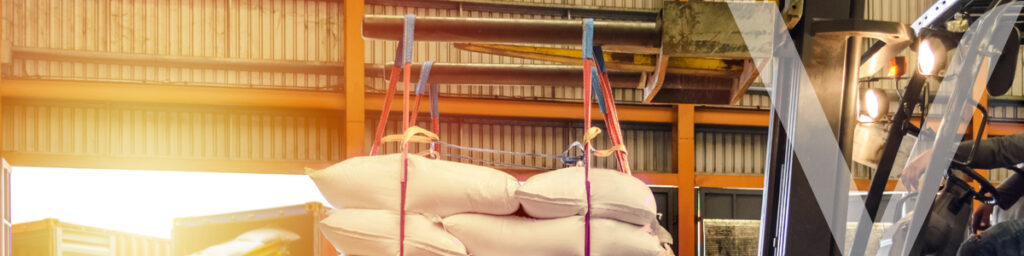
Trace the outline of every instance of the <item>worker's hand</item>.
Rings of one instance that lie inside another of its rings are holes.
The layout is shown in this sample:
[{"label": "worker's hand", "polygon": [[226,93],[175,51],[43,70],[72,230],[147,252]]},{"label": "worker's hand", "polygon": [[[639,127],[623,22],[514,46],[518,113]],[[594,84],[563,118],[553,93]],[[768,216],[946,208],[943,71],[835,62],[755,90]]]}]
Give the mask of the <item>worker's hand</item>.
[{"label": "worker's hand", "polygon": [[993,211],[993,205],[986,204],[982,204],[978,209],[974,211],[972,225],[972,233],[976,234],[988,229],[991,225],[991,215]]},{"label": "worker's hand", "polygon": [[917,157],[913,159],[907,164],[900,177],[901,182],[907,187],[909,192],[914,192],[918,191],[920,178],[925,169],[928,165],[933,152],[930,150],[922,153]]}]

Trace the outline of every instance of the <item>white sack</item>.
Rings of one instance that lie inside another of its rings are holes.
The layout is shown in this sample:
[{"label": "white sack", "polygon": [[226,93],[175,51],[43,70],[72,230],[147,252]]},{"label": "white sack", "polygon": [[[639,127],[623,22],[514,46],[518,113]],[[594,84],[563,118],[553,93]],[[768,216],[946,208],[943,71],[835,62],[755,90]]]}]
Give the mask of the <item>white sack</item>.
[{"label": "white sack", "polygon": [[[584,255],[584,217],[578,216],[554,219],[535,219],[513,216],[498,216],[479,214],[459,214],[448,217],[443,220],[445,228],[464,243],[469,253],[476,256],[517,256],[521,255],[540,256],[567,256]],[[648,228],[608,219],[592,218],[591,223],[591,256],[656,256],[664,252],[657,238]]]},{"label": "white sack", "polygon": [[[441,160],[432,160],[421,156],[410,154],[407,201],[406,207],[408,211],[445,216],[458,213],[469,212],[496,214],[509,214],[517,210],[519,205],[514,196],[519,184],[513,176],[498,170],[491,168]],[[336,208],[350,208],[399,210],[400,190],[401,154],[392,154],[383,156],[357,157],[346,160],[322,170],[307,172],[328,202]]]},{"label": "white sack", "polygon": [[[655,220],[657,208],[653,194],[648,186],[636,178],[614,170],[591,168],[591,201],[592,217],[607,218],[614,219],[638,225],[646,225]],[[570,167],[535,175],[527,180],[516,193],[515,197],[519,200],[527,214],[536,218],[558,218],[585,214],[587,209],[584,171],[583,167]]]},{"label": "white sack", "polygon": [[264,243],[251,241],[242,241],[234,240],[209,247],[198,254],[194,254],[191,256],[241,256],[252,251],[264,246]]},{"label": "white sack", "polygon": [[[399,251],[399,216],[397,212],[384,210],[342,209],[333,212],[319,224],[320,230],[331,244],[346,255],[383,255],[387,256],[398,255]],[[457,239],[443,229],[437,218],[431,219],[419,214],[406,214],[405,249],[406,255],[450,256],[455,255],[467,255],[464,245]]]}]

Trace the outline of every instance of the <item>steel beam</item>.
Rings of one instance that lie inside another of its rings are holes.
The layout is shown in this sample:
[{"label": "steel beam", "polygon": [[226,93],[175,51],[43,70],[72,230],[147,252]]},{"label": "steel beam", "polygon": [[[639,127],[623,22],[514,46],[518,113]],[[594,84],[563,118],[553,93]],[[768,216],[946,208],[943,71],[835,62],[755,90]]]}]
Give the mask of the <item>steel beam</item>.
[{"label": "steel beam", "polygon": [[[581,21],[565,20],[514,19],[445,17],[417,17],[415,32],[417,41],[473,42],[482,43],[522,43],[545,44],[565,44],[578,45],[582,36]],[[601,45],[618,45],[655,47],[660,41],[656,23],[650,22],[595,21],[594,28],[595,32],[594,43]],[[386,15],[365,15],[362,35],[371,39],[400,40],[402,36],[403,17]]]},{"label": "steel beam", "polygon": [[[561,119],[583,119],[580,110],[580,102],[568,103],[508,100],[478,99],[450,97],[442,97],[439,101],[439,110],[441,115],[465,115],[505,117],[540,118]],[[671,123],[675,122],[674,111],[669,106],[651,106],[621,105],[618,109],[621,121],[632,122]],[[382,94],[368,94],[365,101],[367,111],[381,111],[380,106],[384,99]],[[603,120],[603,117],[595,104],[592,116],[592,120]],[[394,104],[401,104],[401,99],[395,99]],[[420,108],[427,108],[425,103]]]},{"label": "steel beam", "polygon": [[0,82],[0,93],[5,97],[50,99],[133,102],[233,106],[272,107],[328,109],[345,109],[344,94],[332,92],[268,89],[165,85],[77,81],[21,80],[6,79]]},{"label": "steel beam", "polygon": [[[71,100],[101,101],[233,106],[265,108],[295,108],[344,110],[346,106],[345,94],[333,92],[293,90],[161,85],[122,83],[37,80],[8,80],[0,81],[0,94],[5,97]],[[565,102],[548,102],[513,100],[480,99],[457,97],[441,97],[440,102],[440,114],[457,114],[502,117],[530,117],[560,119],[579,119],[579,103]],[[707,107],[696,107],[694,119],[697,124],[735,126],[768,127],[768,110]],[[621,122],[675,123],[675,117],[671,106],[656,106],[623,104],[619,108]],[[364,110],[379,111],[383,95],[377,94],[364,94]],[[995,123],[993,132],[1016,126]],[[602,115],[594,115],[594,120],[602,120]]]},{"label": "steel beam", "polygon": [[343,25],[344,29],[343,45],[344,61],[345,65],[343,70],[335,68],[336,72],[354,75],[344,75],[345,87],[345,96],[337,100],[345,102],[345,118],[344,133],[345,157],[351,157],[360,156],[364,154],[365,111],[363,102],[365,97],[365,76],[356,74],[365,74],[364,40],[360,35],[362,26],[360,17],[364,15],[365,6],[363,0],[345,0]]},{"label": "steel beam", "polygon": [[538,3],[516,2],[493,0],[367,0],[366,4],[442,9],[461,11],[498,12],[550,16],[571,18],[576,17],[582,17],[600,19],[640,21],[656,21],[659,11],[629,8],[597,7],[582,5],[573,5]]},{"label": "steel beam", "polygon": [[[582,70],[580,66],[560,65],[485,64],[460,64],[438,63],[432,65],[430,83],[472,85],[529,85],[571,87],[577,87],[582,86]],[[676,89],[686,95],[674,101],[703,104],[727,104],[731,102],[737,78],[729,77],[713,77],[697,75],[675,74],[666,74],[664,87]],[[617,71],[609,71],[609,78],[614,88],[637,88],[643,85],[644,79],[643,73],[639,72]],[[388,65],[376,65],[367,69],[367,74],[372,76],[385,78],[390,76],[391,71]],[[418,79],[420,65],[414,65],[412,77]]]},{"label": "steel beam", "polygon": [[[458,49],[495,55],[547,61],[571,65],[582,65],[580,49],[510,45],[469,43],[455,43],[454,47]],[[744,70],[743,61],[737,60],[728,60],[712,58],[698,58],[677,57],[668,59],[667,72],[673,74],[683,74],[722,77],[736,76]],[[611,71],[651,72],[655,71],[655,60],[658,56],[651,54],[629,53],[621,53],[605,51],[606,66]]]},{"label": "steel beam", "polygon": [[676,125],[674,129],[675,141],[674,139],[675,151],[674,159],[678,181],[678,234],[678,255],[690,255],[696,253],[697,221],[695,195],[695,141],[694,137],[695,119],[695,109],[693,105],[676,105]]}]

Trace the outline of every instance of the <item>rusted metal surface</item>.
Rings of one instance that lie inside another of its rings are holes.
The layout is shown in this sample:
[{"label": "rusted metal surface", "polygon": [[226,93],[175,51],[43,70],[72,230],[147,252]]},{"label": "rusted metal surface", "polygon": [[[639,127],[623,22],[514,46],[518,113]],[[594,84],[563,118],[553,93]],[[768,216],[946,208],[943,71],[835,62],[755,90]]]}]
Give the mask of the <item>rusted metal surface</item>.
[{"label": "rusted metal surface", "polygon": [[[775,3],[734,3],[730,4],[722,2],[705,2],[686,1],[682,2],[667,2],[662,11],[660,40],[663,53],[670,56],[713,57],[739,59],[746,59],[751,57],[750,52],[765,53],[771,53],[771,45],[748,46],[736,24],[736,18],[769,17],[776,17],[772,15],[764,15],[748,12],[758,12],[775,11],[770,7]],[[733,10],[740,6],[746,6],[744,16],[734,17]],[[772,35],[771,31],[765,31],[764,36]],[[774,29],[773,25],[765,27],[769,29]],[[748,49],[748,47],[759,47],[756,49]],[[750,36],[754,33],[747,33],[746,36]]]},{"label": "rusted metal surface", "polygon": [[[459,49],[496,55],[540,60],[573,65],[582,65],[580,50],[550,47],[465,43],[455,43],[454,46]],[[675,57],[669,59],[666,71],[670,73],[709,76],[733,76],[739,74],[744,68],[743,61],[703,58],[695,58]],[[605,62],[608,70],[617,71],[654,72],[656,55],[633,53],[605,52]]]}]

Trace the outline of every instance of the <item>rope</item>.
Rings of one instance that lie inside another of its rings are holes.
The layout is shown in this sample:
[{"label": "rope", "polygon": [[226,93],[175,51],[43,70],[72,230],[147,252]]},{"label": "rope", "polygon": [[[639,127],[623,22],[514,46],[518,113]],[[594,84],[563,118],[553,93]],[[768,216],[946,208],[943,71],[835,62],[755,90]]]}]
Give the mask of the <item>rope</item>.
[{"label": "rope", "polygon": [[458,154],[441,153],[440,156],[446,157],[466,160],[494,165],[522,168],[525,169],[548,170],[548,168],[544,168],[542,167],[503,162],[493,161],[475,158]]},{"label": "rope", "polygon": [[503,154],[508,155],[528,157],[538,157],[543,158],[556,159],[562,161],[562,163],[573,163],[579,160],[575,157],[572,157],[564,155],[555,155],[549,154],[531,153],[521,152],[507,151],[491,149],[487,149],[463,146],[448,143],[441,141],[437,141],[439,145],[456,149],[475,152],[498,154]]},{"label": "rope", "polygon": [[[570,156],[569,153],[574,149],[580,149],[582,152],[582,144],[579,142],[574,142],[560,155],[509,151],[462,146],[445,142],[438,139],[437,135],[427,131],[419,127],[413,126],[410,130],[402,134],[389,135],[382,138],[381,142],[401,142],[404,144],[408,142],[429,144],[432,143],[438,146],[442,146],[466,151],[527,157],[554,159],[558,160],[565,165],[573,165],[581,160],[582,156]],[[440,153],[441,156],[497,165],[542,170],[548,170],[548,168],[519,164],[494,161],[486,160],[458,154]],[[599,152],[595,152],[596,155],[602,156],[606,156],[610,153]],[[435,148],[431,151],[436,151],[439,149]],[[428,153],[429,156],[434,153]]]}]

